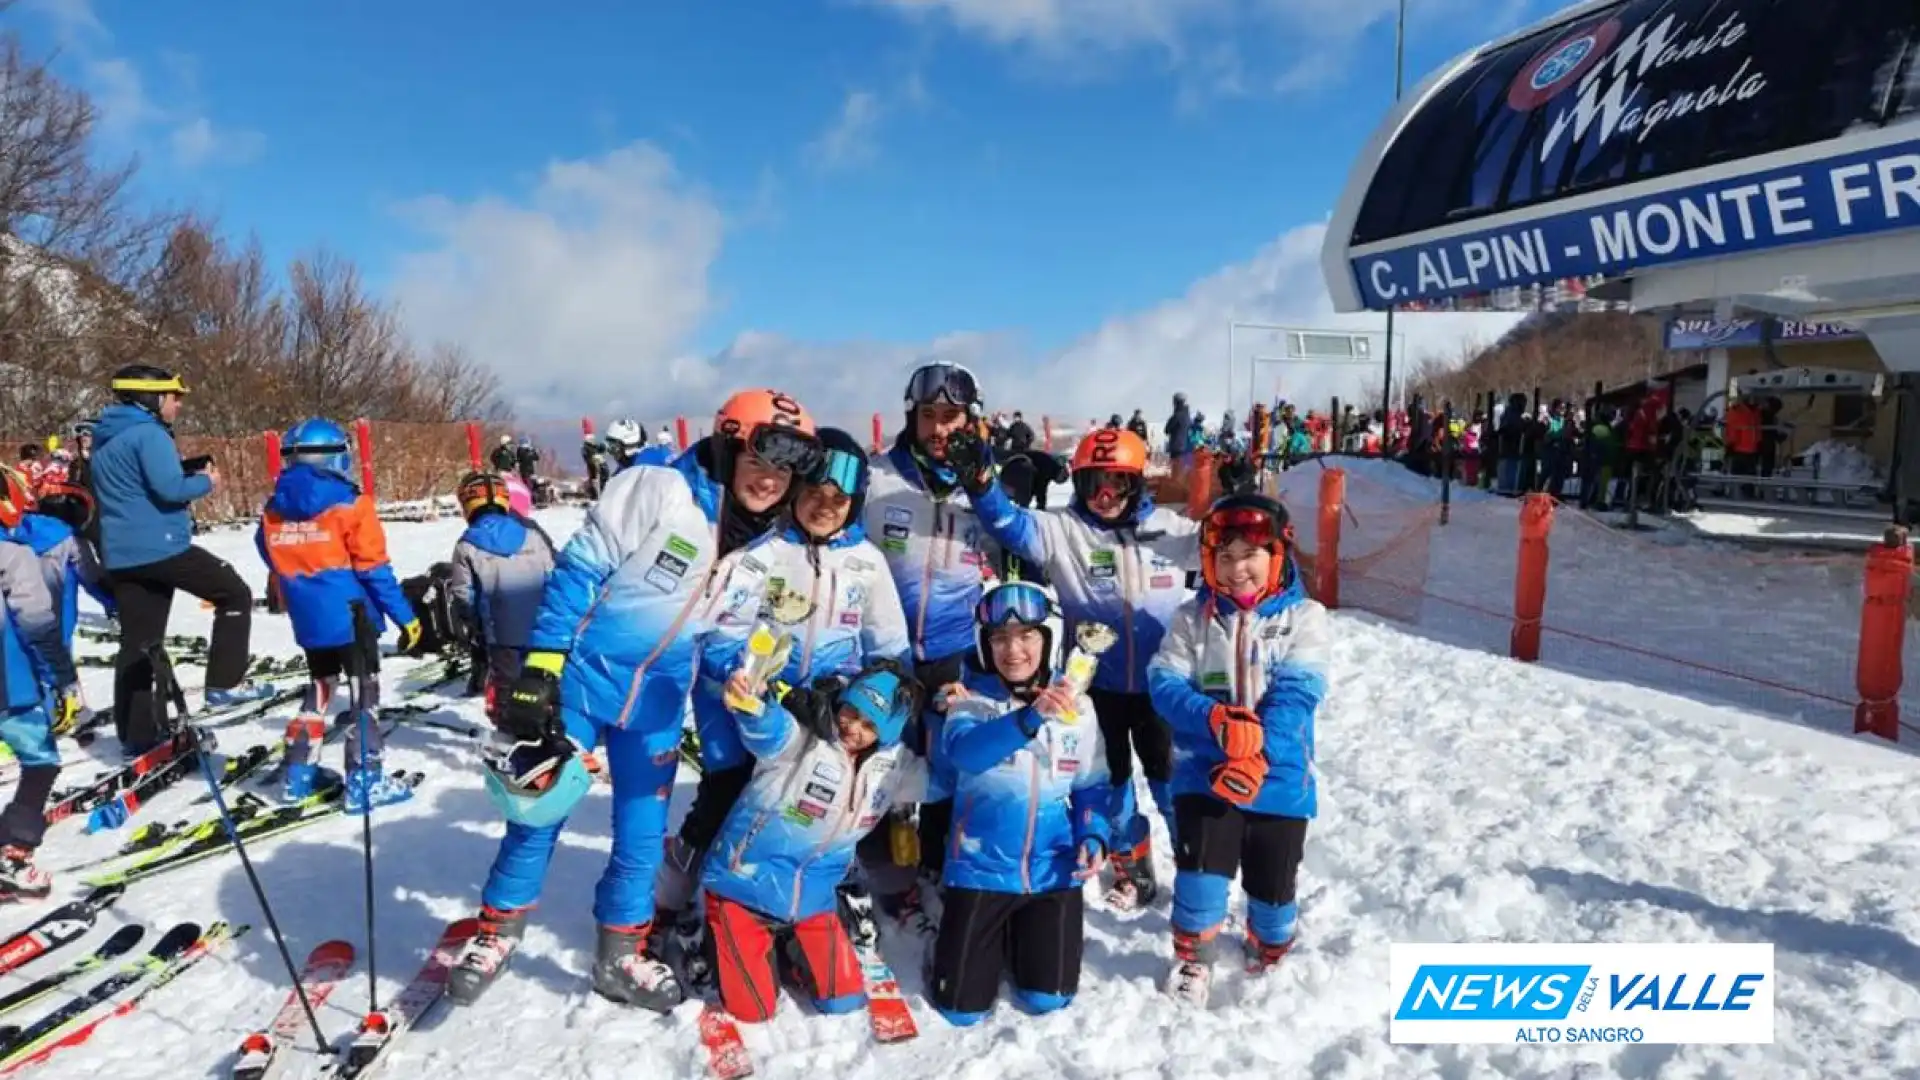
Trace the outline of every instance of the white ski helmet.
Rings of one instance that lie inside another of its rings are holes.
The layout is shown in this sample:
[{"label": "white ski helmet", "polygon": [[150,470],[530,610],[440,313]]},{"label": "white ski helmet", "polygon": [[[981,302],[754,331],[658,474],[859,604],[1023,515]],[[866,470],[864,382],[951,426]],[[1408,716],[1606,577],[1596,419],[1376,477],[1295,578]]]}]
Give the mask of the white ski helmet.
[{"label": "white ski helmet", "polygon": [[665,447],[671,447],[674,443],[674,436],[664,427],[655,433],[655,444]]},{"label": "white ski helmet", "polygon": [[606,432],[606,441],[626,447],[638,447],[642,442],[641,432],[638,424],[632,418],[622,418],[610,424]]}]

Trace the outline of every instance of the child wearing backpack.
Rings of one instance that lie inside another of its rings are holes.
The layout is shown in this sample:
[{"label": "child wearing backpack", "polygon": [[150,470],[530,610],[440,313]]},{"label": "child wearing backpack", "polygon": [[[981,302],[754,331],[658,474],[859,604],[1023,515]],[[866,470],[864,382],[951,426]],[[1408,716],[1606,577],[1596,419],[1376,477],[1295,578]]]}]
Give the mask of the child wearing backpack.
[{"label": "child wearing backpack", "polygon": [[486,710],[489,718],[496,718],[495,700],[501,689],[518,677],[547,580],[555,565],[555,548],[539,525],[511,510],[512,495],[503,476],[477,471],[462,479],[456,495],[468,527],[455,546],[451,577],[447,586],[456,619],[468,626],[468,638],[485,657]]}]

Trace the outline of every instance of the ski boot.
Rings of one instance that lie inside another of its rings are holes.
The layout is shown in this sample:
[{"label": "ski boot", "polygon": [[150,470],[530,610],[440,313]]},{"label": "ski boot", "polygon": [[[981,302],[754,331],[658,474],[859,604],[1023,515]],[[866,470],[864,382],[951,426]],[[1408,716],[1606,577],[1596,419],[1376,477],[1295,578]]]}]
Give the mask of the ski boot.
[{"label": "ski boot", "polygon": [[1213,973],[1212,961],[1215,949],[1216,930],[1193,933],[1174,930],[1175,961],[1165,989],[1170,996],[1199,1008],[1205,1008],[1209,997]]},{"label": "ski boot", "polygon": [[1142,842],[1130,851],[1113,854],[1109,861],[1113,882],[1104,895],[1104,901],[1109,909],[1120,912],[1129,912],[1143,909],[1152,903],[1159,892],[1151,855],[1151,840]]},{"label": "ski boot", "polygon": [[696,907],[690,906],[673,912],[661,911],[656,915],[656,923],[665,928],[666,938],[662,945],[662,958],[671,967],[686,997],[708,997],[717,989],[710,954],[708,929],[702,912]]},{"label": "ski boot", "polygon": [[837,887],[836,892],[840,916],[852,944],[857,951],[866,951],[878,948],[879,924],[875,914],[873,897],[863,883],[848,880]]},{"label": "ski boot", "polygon": [[1260,941],[1249,926],[1244,941],[1247,954],[1247,974],[1252,975],[1263,975],[1277,965],[1293,947],[1297,940],[1297,936],[1278,944],[1267,944]]},{"label": "ski boot", "polygon": [[530,908],[502,911],[483,907],[479,916],[479,927],[474,936],[467,941],[448,976],[446,995],[456,1005],[470,1005],[476,1002],[506,968],[523,937]]},{"label": "ski boot", "polygon": [[0,900],[39,899],[49,896],[53,884],[51,876],[35,864],[33,849],[13,845],[0,847]]},{"label": "ski boot", "polygon": [[222,709],[266,700],[274,696],[279,690],[271,684],[247,680],[234,687],[226,688],[207,688],[204,693],[205,708],[209,710]]},{"label": "ski boot", "polygon": [[595,962],[592,975],[594,992],[618,1003],[638,1006],[665,1015],[685,999],[685,992],[673,969],[649,948],[652,923],[629,927],[599,926]]},{"label": "ski boot", "polygon": [[345,781],[346,790],[345,813],[352,815],[366,814],[372,808],[404,802],[413,797],[412,785],[384,773],[379,756],[367,755],[362,765],[358,765],[349,771]]},{"label": "ski boot", "polygon": [[879,896],[876,901],[881,910],[911,934],[930,939],[938,933],[938,913],[928,910],[929,901],[937,901],[938,892],[937,877],[923,871],[903,893]]}]

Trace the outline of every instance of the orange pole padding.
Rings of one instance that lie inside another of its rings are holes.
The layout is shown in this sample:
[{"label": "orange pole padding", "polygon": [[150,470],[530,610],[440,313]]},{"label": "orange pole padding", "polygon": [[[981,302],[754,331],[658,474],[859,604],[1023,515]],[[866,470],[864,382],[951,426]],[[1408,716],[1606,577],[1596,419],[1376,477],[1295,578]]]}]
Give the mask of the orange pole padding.
[{"label": "orange pole padding", "polygon": [[1054,449],[1054,440],[1053,429],[1050,416],[1043,416],[1043,449],[1050,454]]},{"label": "orange pole padding", "polygon": [[1196,521],[1204,518],[1213,501],[1212,483],[1214,472],[1211,451],[1200,449],[1192,455],[1192,465],[1187,477],[1187,515]]},{"label": "orange pole padding", "polygon": [[374,453],[369,420],[365,418],[358,418],[354,423],[356,440],[360,459],[362,483],[362,491],[372,497],[375,493]]},{"label": "orange pole padding", "polygon": [[583,435],[583,439],[589,440],[593,438],[595,433],[593,421],[590,417],[582,417],[581,423]]},{"label": "orange pole padding", "polygon": [[1546,597],[1549,554],[1548,540],[1551,529],[1555,504],[1552,496],[1542,493],[1527,495],[1519,512],[1519,541],[1510,647],[1510,657],[1525,662],[1537,662],[1540,654],[1542,622]]},{"label": "orange pole padding", "polygon": [[872,452],[876,454],[883,452],[885,444],[882,413],[875,412],[872,417],[871,427],[872,431]]},{"label": "orange pole padding", "polygon": [[675,424],[678,447],[682,452],[688,449],[691,444],[687,419],[683,416],[677,416],[675,420]]},{"label": "orange pole padding", "polygon": [[1321,474],[1318,495],[1318,509],[1312,590],[1313,598],[1329,609],[1337,609],[1340,605],[1340,582],[1339,563],[1340,541],[1347,475],[1342,468],[1326,468]]},{"label": "orange pole padding", "polygon": [[280,449],[280,432],[270,430],[263,433],[265,463],[269,479],[277,481],[282,471],[282,459]]},{"label": "orange pole padding", "polygon": [[1855,733],[1866,733],[1897,742],[1900,723],[1898,697],[1903,681],[1904,632],[1914,560],[1906,529],[1895,527],[1888,530],[1882,543],[1869,551],[1865,573],[1856,680],[1859,699],[1855,712]]},{"label": "orange pole padding", "polygon": [[483,466],[481,425],[474,421],[468,421],[466,425],[467,443],[469,455],[470,466],[473,471],[481,471]]}]

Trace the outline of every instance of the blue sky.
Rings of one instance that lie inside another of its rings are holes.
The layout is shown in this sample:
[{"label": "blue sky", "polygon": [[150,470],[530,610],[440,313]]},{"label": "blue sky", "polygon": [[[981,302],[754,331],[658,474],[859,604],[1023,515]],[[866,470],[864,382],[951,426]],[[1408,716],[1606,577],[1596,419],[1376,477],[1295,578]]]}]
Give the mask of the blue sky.
[{"label": "blue sky", "polygon": [[[36,49],[61,49],[57,66],[99,99],[109,149],[141,153],[145,194],[216,210],[231,231],[256,230],[277,261],[322,244],[355,258],[373,285],[399,299],[419,336],[454,339],[503,373],[522,411],[551,415],[611,407],[651,415],[709,408],[716,393],[753,380],[826,388],[838,410],[893,409],[906,366],[936,352],[981,364],[999,405],[1099,413],[1158,403],[1175,387],[1225,402],[1226,320],[1320,321],[1316,237],[1361,144],[1391,102],[1392,0],[581,0],[538,10],[498,0],[296,3],[243,0],[30,0],[12,16]],[[1538,14],[1524,0],[1411,0],[1408,82],[1464,49]],[[1498,333],[1499,318],[1411,318],[1416,351]]]}]

